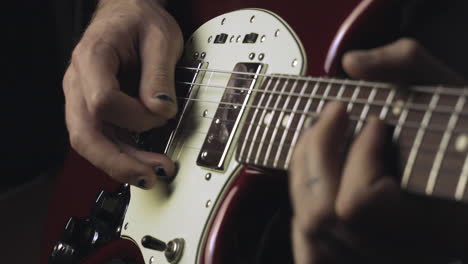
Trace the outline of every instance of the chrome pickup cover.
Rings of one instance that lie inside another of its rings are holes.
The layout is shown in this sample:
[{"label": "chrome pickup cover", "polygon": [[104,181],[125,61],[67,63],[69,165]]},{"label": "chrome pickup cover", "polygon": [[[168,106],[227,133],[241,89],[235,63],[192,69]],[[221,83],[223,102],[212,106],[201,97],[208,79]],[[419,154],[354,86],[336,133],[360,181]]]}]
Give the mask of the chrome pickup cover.
[{"label": "chrome pickup cover", "polygon": [[[253,89],[256,85],[258,78],[258,74],[262,71],[263,64],[257,63],[237,63],[221,99],[197,159],[197,165],[218,170],[224,170],[225,160],[242,116]],[[251,74],[242,74],[243,72]]]}]

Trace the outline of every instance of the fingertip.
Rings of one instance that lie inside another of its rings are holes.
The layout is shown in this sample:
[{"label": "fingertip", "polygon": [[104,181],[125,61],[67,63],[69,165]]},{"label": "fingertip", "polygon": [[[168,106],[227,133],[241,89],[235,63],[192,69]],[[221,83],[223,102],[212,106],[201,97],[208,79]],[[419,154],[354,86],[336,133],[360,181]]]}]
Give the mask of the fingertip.
[{"label": "fingertip", "polygon": [[357,79],[368,79],[371,77],[369,72],[375,67],[376,62],[375,60],[376,56],[370,51],[356,50],[345,53],[342,59],[342,65],[345,72],[351,77]]}]

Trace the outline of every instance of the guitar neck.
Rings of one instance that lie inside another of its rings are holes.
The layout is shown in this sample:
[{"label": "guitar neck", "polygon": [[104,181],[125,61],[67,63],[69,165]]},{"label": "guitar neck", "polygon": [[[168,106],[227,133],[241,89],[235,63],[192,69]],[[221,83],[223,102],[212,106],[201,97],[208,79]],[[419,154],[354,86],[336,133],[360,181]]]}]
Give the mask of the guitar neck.
[{"label": "guitar neck", "polygon": [[239,137],[239,142],[236,152],[237,158],[240,162],[252,165],[275,169],[287,170],[291,160],[293,149],[302,131],[310,126],[328,101],[341,101],[347,104],[347,108],[350,118],[350,133],[358,134],[365,124],[367,116],[376,115],[394,128],[392,137],[398,148],[401,182],[402,187],[412,192],[459,200],[468,200],[466,189],[468,178],[468,163],[467,159],[468,143],[468,123],[464,120],[468,114],[468,104],[466,100],[468,89],[462,89],[439,87],[408,87],[404,89],[388,84],[358,81],[284,76],[267,76],[255,92]]}]

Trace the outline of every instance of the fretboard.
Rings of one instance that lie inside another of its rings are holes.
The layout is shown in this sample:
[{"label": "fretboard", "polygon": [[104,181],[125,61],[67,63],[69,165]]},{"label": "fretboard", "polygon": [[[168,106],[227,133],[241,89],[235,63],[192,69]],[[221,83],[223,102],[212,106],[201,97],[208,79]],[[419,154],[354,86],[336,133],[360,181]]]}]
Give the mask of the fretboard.
[{"label": "fretboard", "polygon": [[468,200],[467,186],[468,178],[468,123],[466,119],[468,115],[467,89],[432,87],[410,87],[403,89],[388,84],[313,78],[277,77],[266,77],[261,86],[256,90],[252,101],[248,109],[236,152],[237,159],[242,163],[269,168],[286,170],[290,163],[294,147],[302,131],[311,126],[328,101],[342,101],[346,103],[351,122],[350,133],[358,134],[365,124],[367,117],[373,114],[393,126],[393,139],[398,147],[401,172],[401,185],[409,191],[459,200]]}]

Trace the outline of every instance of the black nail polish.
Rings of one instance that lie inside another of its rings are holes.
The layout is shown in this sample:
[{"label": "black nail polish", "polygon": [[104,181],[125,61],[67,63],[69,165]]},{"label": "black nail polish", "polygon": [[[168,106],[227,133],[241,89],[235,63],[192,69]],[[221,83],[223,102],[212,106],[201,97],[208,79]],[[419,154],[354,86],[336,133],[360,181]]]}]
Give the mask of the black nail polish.
[{"label": "black nail polish", "polygon": [[159,94],[155,95],[155,98],[168,102],[172,103],[176,103],[175,102],[171,97],[166,94],[160,93],[162,94]]},{"label": "black nail polish", "polygon": [[164,178],[167,177],[166,171],[165,171],[163,167],[158,167],[154,169],[157,176]]},{"label": "black nail polish", "polygon": [[146,181],[144,179],[140,179],[138,182],[138,186],[145,189],[146,187]]}]

